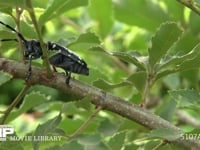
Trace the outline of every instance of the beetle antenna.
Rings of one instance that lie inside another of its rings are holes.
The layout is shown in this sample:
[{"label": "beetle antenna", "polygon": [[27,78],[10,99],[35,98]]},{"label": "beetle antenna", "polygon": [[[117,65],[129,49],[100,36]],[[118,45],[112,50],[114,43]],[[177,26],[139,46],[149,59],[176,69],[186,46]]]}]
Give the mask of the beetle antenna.
[{"label": "beetle antenna", "polygon": [[26,40],[23,36],[22,34],[17,31],[12,27],[11,26],[6,24],[1,21],[0,20],[0,24],[4,25],[6,27],[16,33],[19,38],[23,41],[27,41]]},{"label": "beetle antenna", "polygon": [[2,39],[0,40],[1,42],[8,41],[14,41],[18,42],[18,40],[16,39]]}]

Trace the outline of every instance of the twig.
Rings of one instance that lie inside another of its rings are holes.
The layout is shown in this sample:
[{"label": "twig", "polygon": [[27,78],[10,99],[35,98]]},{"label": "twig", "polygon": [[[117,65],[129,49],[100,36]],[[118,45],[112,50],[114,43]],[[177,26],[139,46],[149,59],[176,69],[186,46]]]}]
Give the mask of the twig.
[{"label": "twig", "polygon": [[6,120],[10,113],[13,109],[21,100],[25,94],[29,87],[29,86],[30,85],[26,84],[17,96],[9,107],[3,112],[4,114],[4,116],[3,116],[1,121],[0,124],[4,124]]},{"label": "twig", "polygon": [[[124,117],[140,124],[150,129],[163,128],[167,128],[174,131],[174,133],[181,134],[184,132],[182,130],[171,123],[167,121],[145,109],[140,107],[139,106],[115,96],[105,91],[79,81],[74,79],[70,79],[70,86],[66,86],[65,81],[65,76],[60,74],[56,74],[49,80],[46,78],[47,74],[43,69],[33,66],[33,72],[32,77],[30,80],[30,84],[33,85],[37,84],[44,85],[54,88],[67,93],[72,94],[81,98],[91,94],[91,101],[94,105],[99,106],[105,109],[113,112]],[[28,66],[22,63],[8,59],[0,58],[0,69],[13,75],[14,78],[24,79],[24,75],[26,71]],[[196,140],[186,139],[180,139],[182,138],[171,141],[171,142],[179,145],[187,149],[193,148],[195,150],[200,150],[200,141]]]},{"label": "twig", "polygon": [[192,10],[199,15],[200,15],[200,9],[196,4],[194,1],[195,0],[176,0],[181,3]]},{"label": "twig", "polygon": [[36,30],[36,32],[38,36],[40,43],[40,44],[42,48],[43,57],[44,63],[46,67],[47,75],[50,77],[52,74],[49,61],[47,52],[45,44],[42,37],[41,31],[37,22],[36,18],[32,4],[32,1],[30,0],[26,0],[26,4],[28,8],[28,11],[33,23]]},{"label": "twig", "polygon": [[155,148],[154,146],[153,150],[161,150],[159,149],[168,143],[168,142],[164,140],[165,141],[161,141],[161,143],[159,143]]},{"label": "twig", "polygon": [[[18,33],[19,31],[20,33],[20,18],[23,11],[24,10],[18,7],[16,7],[15,11],[16,9],[16,16],[15,21]],[[19,47],[21,59],[22,60],[24,61],[25,59],[24,58],[24,54],[23,45],[21,40],[17,35],[17,38],[19,42]]]},{"label": "twig", "polygon": [[96,118],[96,116],[101,109],[102,111],[102,107],[100,106],[98,107],[97,108],[93,114],[87,119],[89,120],[85,120],[87,121],[83,123],[80,128],[77,129],[74,133],[69,136],[69,138],[71,138],[81,133],[89,124],[94,118],[95,116]]}]

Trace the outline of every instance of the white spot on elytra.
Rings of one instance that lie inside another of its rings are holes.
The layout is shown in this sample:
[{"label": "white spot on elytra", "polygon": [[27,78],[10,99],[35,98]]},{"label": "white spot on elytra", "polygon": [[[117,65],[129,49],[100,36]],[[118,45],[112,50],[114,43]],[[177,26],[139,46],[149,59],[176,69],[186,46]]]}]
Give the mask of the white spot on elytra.
[{"label": "white spot on elytra", "polygon": [[56,46],[56,44],[54,44],[53,43],[52,48],[55,48]]}]

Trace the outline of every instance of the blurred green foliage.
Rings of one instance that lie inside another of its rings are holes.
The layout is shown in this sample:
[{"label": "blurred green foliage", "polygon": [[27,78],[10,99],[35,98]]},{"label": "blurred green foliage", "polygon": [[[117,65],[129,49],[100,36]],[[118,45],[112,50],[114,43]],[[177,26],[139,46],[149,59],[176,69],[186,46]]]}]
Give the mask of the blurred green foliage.
[{"label": "blurred green foliage", "polygon": [[[87,77],[73,74],[76,79],[86,82],[121,97],[134,103],[141,103],[147,89],[149,93],[147,98],[156,103],[151,106],[152,111],[171,122],[177,124],[179,120],[175,116],[176,109],[182,109],[198,119],[200,119],[198,115],[199,93],[198,95],[199,85],[200,49],[199,42],[200,29],[199,27],[200,17],[196,14],[176,1],[147,0],[50,0],[34,0],[33,3],[35,13],[45,41],[53,41],[69,48],[79,54],[88,63],[90,70],[90,75]],[[37,135],[41,134],[46,135],[53,134],[62,135],[62,140],[55,142],[29,142],[23,141],[13,144],[12,140],[0,143],[1,147],[10,147],[11,144],[15,149],[42,149],[46,150],[81,149],[99,149],[103,150],[112,149],[118,150],[122,149],[127,150],[142,147],[146,149],[151,149],[159,144],[159,140],[163,138],[168,139],[170,135],[166,135],[167,131],[160,129],[150,133],[147,129],[135,123],[125,119],[110,112],[101,111],[81,134],[73,138],[68,140],[63,136],[63,132],[69,135],[79,128],[92,113],[95,109],[90,102],[89,96],[84,99],[84,103],[80,103],[77,98],[48,87],[37,85],[30,88],[24,98],[22,103],[17,106],[8,117],[6,124],[11,124],[15,127],[16,135]],[[6,1],[0,1],[0,20],[14,27],[18,21],[16,7],[23,9],[20,19],[20,32],[28,39],[38,39],[26,7],[26,0],[8,0]],[[15,98],[24,85],[24,81],[13,79],[9,74],[0,71],[0,102],[1,110],[4,110]],[[19,48],[17,43],[13,42],[0,42],[0,57],[21,61]],[[0,39],[15,38],[16,35],[0,24]],[[188,132],[197,127],[190,125],[181,125],[184,131]],[[33,65],[43,67],[42,59],[33,60]],[[180,149],[170,144],[162,147],[162,150],[169,149]],[[150,139],[144,138],[148,136],[152,137]]]}]

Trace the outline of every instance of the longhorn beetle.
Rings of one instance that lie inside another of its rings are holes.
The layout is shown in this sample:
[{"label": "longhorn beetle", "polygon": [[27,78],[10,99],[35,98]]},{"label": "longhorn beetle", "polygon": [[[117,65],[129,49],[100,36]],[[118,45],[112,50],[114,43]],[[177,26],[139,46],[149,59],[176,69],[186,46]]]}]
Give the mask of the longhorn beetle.
[{"label": "longhorn beetle", "polygon": [[[89,70],[85,61],[79,57],[79,56],[68,49],[56,43],[52,42],[49,42],[45,43],[47,51],[54,50],[58,51],[57,52],[57,53],[49,58],[50,64],[54,67],[59,67],[65,70],[66,74],[66,84],[69,84],[69,81],[71,76],[71,72],[79,74],[88,75],[89,75]],[[0,20],[0,24],[1,24],[11,30],[16,33],[19,38],[22,42],[24,49],[24,56],[26,60],[29,60],[29,66],[25,79],[27,82],[31,76],[32,70],[32,64],[31,66],[32,59],[36,59],[42,57],[43,55],[41,46],[39,41],[34,39],[30,40],[25,39],[23,35],[19,32],[9,25],[6,24],[1,21]],[[18,42],[18,40],[16,39],[3,39],[0,41],[14,41]]]}]

